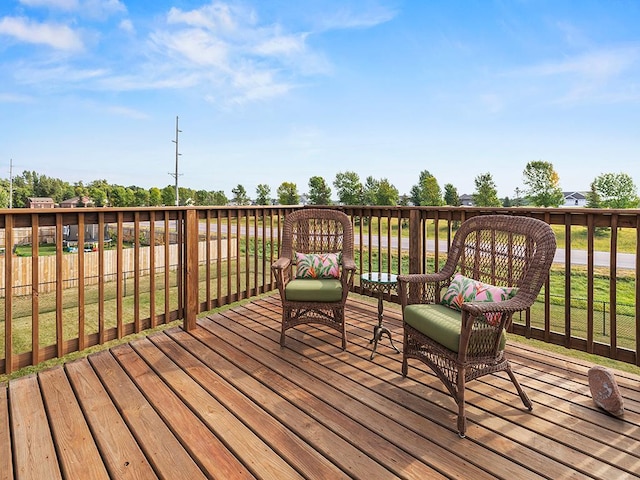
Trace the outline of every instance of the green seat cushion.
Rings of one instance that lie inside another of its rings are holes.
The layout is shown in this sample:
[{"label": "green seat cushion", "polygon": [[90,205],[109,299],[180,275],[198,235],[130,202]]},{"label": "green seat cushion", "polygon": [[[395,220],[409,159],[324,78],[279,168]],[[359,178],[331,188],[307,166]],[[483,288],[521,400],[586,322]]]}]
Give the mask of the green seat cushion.
[{"label": "green seat cushion", "polygon": [[302,301],[325,302],[337,302],[341,301],[343,292],[341,280],[336,279],[317,279],[306,278],[292,280],[285,286],[285,296],[288,301]]},{"label": "green seat cushion", "polygon": [[[456,352],[459,350],[459,346],[461,325],[461,312],[439,304],[413,304],[405,307],[404,314],[404,321],[414,328],[450,350]],[[500,349],[503,350],[506,344],[506,334],[503,329],[500,345]]]}]

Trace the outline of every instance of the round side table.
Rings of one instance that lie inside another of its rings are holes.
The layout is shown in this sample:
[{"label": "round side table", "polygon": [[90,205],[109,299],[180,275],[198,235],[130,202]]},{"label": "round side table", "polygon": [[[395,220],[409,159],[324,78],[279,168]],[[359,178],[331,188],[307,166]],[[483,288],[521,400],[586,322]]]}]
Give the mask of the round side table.
[{"label": "round side table", "polygon": [[382,273],[373,272],[369,273],[363,273],[360,278],[362,287],[378,295],[378,322],[373,331],[373,337],[369,343],[374,343],[370,358],[372,360],[376,351],[378,343],[385,333],[388,337],[392,348],[398,353],[401,353],[394,344],[389,329],[383,326],[383,297],[385,293],[390,293],[397,290],[397,275],[389,273]]}]

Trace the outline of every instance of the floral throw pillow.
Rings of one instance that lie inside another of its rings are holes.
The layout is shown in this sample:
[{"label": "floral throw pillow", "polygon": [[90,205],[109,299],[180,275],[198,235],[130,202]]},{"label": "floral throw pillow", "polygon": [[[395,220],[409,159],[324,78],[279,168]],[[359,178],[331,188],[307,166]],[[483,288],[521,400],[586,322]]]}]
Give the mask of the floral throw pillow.
[{"label": "floral throw pillow", "polygon": [[341,253],[307,254],[295,252],[296,272],[296,278],[312,278],[316,279],[327,278],[340,278],[339,266],[341,261]]},{"label": "floral throw pillow", "polygon": [[[441,304],[456,310],[460,311],[462,303],[471,302],[499,302],[507,300],[515,295],[517,289],[513,287],[498,287],[468,278],[460,274],[456,274],[441,300]],[[494,313],[486,315],[487,322],[495,326],[500,320],[501,314]]]}]

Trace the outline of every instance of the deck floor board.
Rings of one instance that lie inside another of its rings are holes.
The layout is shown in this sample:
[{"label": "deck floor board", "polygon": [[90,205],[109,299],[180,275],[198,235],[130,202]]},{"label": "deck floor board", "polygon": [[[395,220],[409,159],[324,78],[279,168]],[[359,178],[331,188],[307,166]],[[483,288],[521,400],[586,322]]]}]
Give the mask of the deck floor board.
[{"label": "deck floor board", "polygon": [[[279,346],[280,303],[277,296],[265,296],[198,320],[197,328],[189,332],[175,327],[9,383],[0,395],[0,479],[83,478],[143,479],[164,478],[356,479],[427,478],[610,479],[639,478],[640,470],[640,376],[614,371],[625,400],[625,416],[613,418],[596,407],[591,398],[587,378],[590,363],[511,342],[507,348],[515,373],[534,404],[533,412],[526,411],[506,375],[491,375],[469,383],[467,393],[468,438],[459,439],[455,429],[457,407],[436,377],[420,362],[411,361],[407,378],[400,374],[401,356],[391,348],[388,338],[382,339],[372,361],[370,341],[378,307],[367,298],[352,294],[347,307],[348,348],[342,352],[337,332],[308,324],[288,331],[285,349]],[[384,319],[398,348],[403,347],[400,308],[389,303]]]}]

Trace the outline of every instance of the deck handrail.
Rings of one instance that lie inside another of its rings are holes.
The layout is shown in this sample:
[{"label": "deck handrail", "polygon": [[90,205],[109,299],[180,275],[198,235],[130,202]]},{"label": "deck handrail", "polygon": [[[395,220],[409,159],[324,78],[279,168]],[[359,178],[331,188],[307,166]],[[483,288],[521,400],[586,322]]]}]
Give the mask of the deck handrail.
[{"label": "deck handrail", "polygon": [[[275,290],[269,267],[277,257],[283,216],[303,206],[171,207],[27,209],[0,210],[0,322],[0,374],[9,372],[181,319],[185,329],[193,329],[199,313]],[[557,228],[562,253],[535,308],[513,321],[512,332],[531,338],[639,365],[640,337],[640,302],[636,302],[633,315],[617,309],[623,286],[636,298],[640,298],[638,277],[640,252],[640,210],[621,210],[574,208],[535,208],[327,206],[345,211],[354,223],[358,270],[414,273],[434,271],[444,259],[457,225],[471,216],[490,214],[524,215],[539,218]],[[635,246],[625,259],[632,259],[631,266],[618,264],[622,229],[634,232]],[[571,263],[576,251],[573,239],[581,236],[586,241],[584,266]],[[607,240],[608,255],[604,266],[597,265],[597,241]],[[603,333],[600,306],[605,300],[609,306]],[[353,291],[368,294],[357,282]],[[586,298],[584,305],[576,305],[575,297]]]}]

